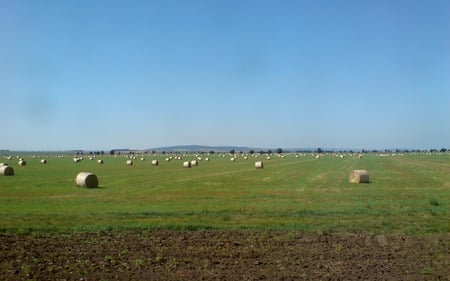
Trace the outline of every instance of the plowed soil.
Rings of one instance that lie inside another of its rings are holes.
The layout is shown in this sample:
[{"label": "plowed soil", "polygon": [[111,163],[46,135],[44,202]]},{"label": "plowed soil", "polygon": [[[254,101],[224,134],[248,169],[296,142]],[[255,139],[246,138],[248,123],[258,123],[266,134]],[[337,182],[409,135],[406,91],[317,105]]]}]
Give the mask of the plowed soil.
[{"label": "plowed soil", "polygon": [[309,234],[293,232],[239,231],[196,231],[188,232],[166,231],[125,231],[117,232],[58,234],[0,234],[0,272],[1,280],[450,280],[450,234],[418,236],[346,234]]}]

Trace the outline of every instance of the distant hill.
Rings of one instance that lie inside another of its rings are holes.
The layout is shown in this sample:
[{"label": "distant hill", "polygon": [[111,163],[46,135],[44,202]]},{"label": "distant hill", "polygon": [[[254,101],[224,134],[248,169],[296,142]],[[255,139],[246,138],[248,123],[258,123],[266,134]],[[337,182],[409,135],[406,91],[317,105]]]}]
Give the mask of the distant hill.
[{"label": "distant hill", "polygon": [[151,151],[160,152],[164,151],[167,152],[187,152],[191,153],[196,152],[208,152],[212,151],[217,152],[228,152],[232,150],[234,150],[237,152],[241,152],[239,151],[246,152],[247,152],[251,150],[257,151],[266,150],[268,149],[254,148],[249,147],[231,146],[213,146],[193,145],[182,145],[178,146],[173,146],[161,147],[146,149],[146,151],[151,152]]}]

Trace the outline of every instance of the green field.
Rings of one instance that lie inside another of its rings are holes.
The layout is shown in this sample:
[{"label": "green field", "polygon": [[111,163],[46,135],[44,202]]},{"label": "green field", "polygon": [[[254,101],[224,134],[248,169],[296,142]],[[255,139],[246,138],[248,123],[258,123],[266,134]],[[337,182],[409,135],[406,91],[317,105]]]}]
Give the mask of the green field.
[{"label": "green field", "polygon": [[[48,164],[40,164],[40,157],[25,156],[28,165],[20,167],[16,158],[4,161],[15,169],[15,176],[0,176],[0,232],[13,232],[48,231],[52,232],[139,229],[174,229],[178,230],[209,229],[296,230],[308,232],[353,232],[421,234],[450,232],[450,155],[426,154],[380,157],[374,154],[366,154],[362,158],[347,156],[343,159],[332,155],[327,155],[317,159],[311,155],[297,157],[292,153],[283,158],[273,155],[270,161],[261,155],[259,159],[264,161],[265,169],[255,169],[253,156],[246,160],[239,156],[236,162],[231,162],[229,154],[222,158],[218,153],[208,156],[210,161],[200,161],[199,166],[188,169],[182,167],[182,161],[195,159],[194,155],[182,156],[183,160],[164,161],[170,155],[146,156],[143,162],[138,155],[132,167],[126,166],[124,157],[102,156],[105,164],[101,165],[86,156],[82,162],[74,163],[71,155],[62,158],[47,156]],[[99,177],[100,187],[92,189],[77,188],[74,183],[77,173],[82,171],[93,172]],[[369,171],[371,183],[367,184],[350,184],[347,176],[354,169],[365,169]],[[151,159],[159,159],[159,166],[151,166]]]}]

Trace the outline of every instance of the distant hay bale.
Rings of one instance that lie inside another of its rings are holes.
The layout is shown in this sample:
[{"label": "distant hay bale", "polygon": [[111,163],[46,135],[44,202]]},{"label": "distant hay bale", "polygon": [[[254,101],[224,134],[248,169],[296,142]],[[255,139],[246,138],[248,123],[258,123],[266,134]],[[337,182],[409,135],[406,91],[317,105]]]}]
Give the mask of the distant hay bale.
[{"label": "distant hay bale", "polygon": [[165,161],[170,162],[171,158],[167,157],[166,159],[165,157]]},{"label": "distant hay bale", "polygon": [[77,174],[76,179],[76,183],[77,187],[81,187],[94,188],[98,187],[99,182],[97,177],[95,174],[87,172],[81,172]]},{"label": "distant hay bale", "polygon": [[8,166],[8,164],[6,163],[0,163],[0,167],[3,166]]},{"label": "distant hay bale", "polygon": [[209,158],[205,158],[205,161],[209,161]]},{"label": "distant hay bale", "polygon": [[369,183],[369,175],[368,171],[364,170],[354,170],[350,173],[349,180],[352,183]]},{"label": "distant hay bale", "polygon": [[47,160],[45,159],[41,159],[40,162],[42,164],[47,164]]},{"label": "distant hay bale", "polygon": [[101,159],[100,159],[98,160],[97,161],[98,164],[102,164],[105,162]]},{"label": "distant hay bale", "polygon": [[145,158],[143,157],[140,158],[141,161],[145,161]]},{"label": "distant hay bale", "polygon": [[4,165],[0,166],[0,175],[9,176],[13,176],[14,174],[14,169],[6,164],[7,165]]},{"label": "distant hay bale", "polygon": [[264,165],[262,161],[259,161],[255,162],[255,168],[258,169],[263,169],[264,167]]},{"label": "distant hay bale", "polygon": [[191,162],[190,161],[186,161],[184,162],[183,163],[183,167],[186,168],[191,168]]},{"label": "distant hay bale", "polygon": [[152,165],[154,166],[158,166],[159,163],[158,160],[152,160]]},{"label": "distant hay bale", "polygon": [[17,163],[21,166],[26,166],[26,164],[27,164],[25,160],[22,159]]},{"label": "distant hay bale", "polygon": [[133,165],[133,161],[131,160],[127,160],[126,163],[128,166],[132,166]]},{"label": "distant hay bale", "polygon": [[231,158],[230,159],[231,162],[235,162],[236,160],[237,159],[233,157]]},{"label": "distant hay bale", "polygon": [[189,163],[191,163],[191,166],[198,166],[198,161],[197,160],[193,160]]}]

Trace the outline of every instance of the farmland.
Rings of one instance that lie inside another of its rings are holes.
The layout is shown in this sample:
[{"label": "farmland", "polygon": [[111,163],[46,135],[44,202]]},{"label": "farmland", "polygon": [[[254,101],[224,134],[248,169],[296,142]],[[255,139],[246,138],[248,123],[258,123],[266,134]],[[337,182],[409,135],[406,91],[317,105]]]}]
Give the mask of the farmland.
[{"label": "farmland", "polygon": [[[288,155],[284,158],[273,156],[270,161],[261,156],[265,165],[265,169],[255,169],[253,157],[245,161],[241,156],[236,162],[231,162],[229,156],[209,155],[209,161],[199,161],[199,166],[188,169],[182,167],[182,160],[165,161],[166,156],[146,156],[146,162],[136,158],[132,167],[126,166],[124,157],[103,156],[103,165],[87,158],[76,164],[69,155],[63,158],[48,157],[48,164],[40,164],[39,158],[29,158],[27,166],[18,166],[15,160],[9,161],[16,175],[12,177],[0,177],[0,229],[10,232],[45,231],[87,231],[133,229],[245,229],[298,230],[310,232],[322,231],[365,232],[373,233],[388,232],[411,234],[449,232],[450,200],[450,157],[446,155],[411,155],[380,157],[372,153],[360,158],[356,156],[341,158],[330,155],[317,159],[310,155],[302,156]],[[93,172],[99,177],[100,187],[95,189],[77,188],[74,183],[75,175],[81,171]],[[350,184],[347,177],[353,168],[369,170],[371,182],[367,184]],[[151,159],[159,159],[160,166],[151,166]],[[188,160],[196,158],[191,155],[182,157]]]},{"label": "farmland", "polygon": [[[126,157],[105,155],[92,160],[85,156],[83,161],[74,164],[72,155],[26,156],[27,166],[19,166],[16,158],[4,161],[14,168],[15,176],[0,176],[0,243],[0,259],[7,261],[0,263],[0,274],[10,280],[59,278],[72,280],[129,279],[176,280],[196,279],[219,280],[287,279],[296,280],[357,278],[418,280],[422,279],[447,280],[450,251],[450,156],[446,154],[413,154],[380,156],[375,154],[355,155],[324,155],[318,159],[310,154],[288,154],[283,157],[272,155],[269,161],[264,154],[246,160],[239,154],[235,162],[230,161],[230,154],[201,155],[198,167],[183,168],[183,161],[195,159],[195,155],[180,155],[182,160],[164,160],[171,155],[150,155],[136,156],[132,166],[126,166]],[[98,176],[100,188],[77,188],[73,182],[80,171],[91,172]],[[369,170],[370,184],[351,184],[347,178],[353,169]],[[254,162],[264,160],[264,169],[255,169]],[[47,164],[40,164],[41,157],[48,159]],[[158,167],[151,164],[153,159],[158,159]],[[101,157],[105,164],[96,163]]]}]

